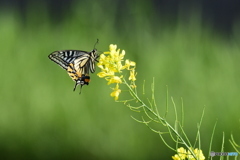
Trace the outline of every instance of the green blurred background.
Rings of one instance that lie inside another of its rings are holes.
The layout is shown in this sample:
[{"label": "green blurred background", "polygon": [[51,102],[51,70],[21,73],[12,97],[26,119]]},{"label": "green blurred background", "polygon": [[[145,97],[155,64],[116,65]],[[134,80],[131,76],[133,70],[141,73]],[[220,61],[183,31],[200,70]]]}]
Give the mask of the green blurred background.
[{"label": "green blurred background", "polygon": [[[161,115],[165,114],[167,84],[169,92],[169,97],[173,97],[179,110],[181,106],[181,98],[183,98],[185,114],[185,130],[192,142],[194,142],[198,124],[204,107],[206,108],[201,130],[201,138],[203,154],[207,157],[210,138],[214,124],[218,121],[212,147],[213,151],[220,152],[223,132],[225,133],[225,151],[234,152],[228,141],[232,132],[235,137],[236,142],[240,143],[239,133],[240,129],[240,101],[239,97],[240,83],[239,63],[240,57],[240,21],[236,17],[231,28],[227,30],[222,29],[209,20],[204,22],[200,5],[191,8],[185,3],[181,3],[174,13],[178,16],[173,16],[171,8],[168,12],[162,12],[158,10],[152,1],[72,1],[68,5],[67,1],[62,2],[62,8],[49,7],[48,3],[27,2],[19,11],[18,6],[1,6],[0,22],[1,64],[0,117],[0,159],[130,159],[170,159],[175,153],[167,148],[160,139],[158,135],[152,132],[145,126],[134,121],[130,116],[141,117],[120,103],[115,103],[110,95],[111,90],[104,79],[100,79],[95,74],[91,75],[91,82],[89,86],[84,86],[81,95],[72,91],[74,84],[65,71],[49,60],[47,56],[55,50],[70,49],[92,50],[97,38],[101,41],[97,46],[98,51],[107,51],[109,44],[115,44],[126,51],[126,58],[137,62],[137,84],[140,94],[143,82],[146,79],[146,94],[143,99],[147,101],[147,97],[151,97],[151,85],[153,77],[155,78],[155,87],[156,99]],[[169,101],[170,112],[168,118],[170,122],[175,121],[171,101]],[[166,137],[173,148],[176,144]],[[56,5],[62,1],[55,1],[52,6]]]}]

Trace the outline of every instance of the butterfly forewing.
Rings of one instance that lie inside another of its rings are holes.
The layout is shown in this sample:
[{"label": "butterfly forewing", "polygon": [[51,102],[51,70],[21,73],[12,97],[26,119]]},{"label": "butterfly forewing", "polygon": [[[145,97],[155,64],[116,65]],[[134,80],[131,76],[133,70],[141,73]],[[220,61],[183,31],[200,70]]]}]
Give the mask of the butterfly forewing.
[{"label": "butterfly forewing", "polygon": [[85,55],[89,55],[88,52],[79,50],[63,50],[61,51],[56,51],[50,54],[49,57],[50,59],[59,65],[64,69],[67,70],[69,64],[71,63],[78,58]]},{"label": "butterfly forewing", "polygon": [[60,53],[57,51],[52,53],[48,56],[49,58],[50,59],[56,63],[64,69],[67,70],[69,63],[66,61],[64,59],[62,55],[62,53]]}]

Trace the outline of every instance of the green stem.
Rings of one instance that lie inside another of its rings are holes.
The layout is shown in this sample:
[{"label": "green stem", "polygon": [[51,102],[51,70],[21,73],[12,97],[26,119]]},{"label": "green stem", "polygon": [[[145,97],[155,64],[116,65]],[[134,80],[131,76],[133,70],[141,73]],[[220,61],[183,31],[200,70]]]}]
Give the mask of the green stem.
[{"label": "green stem", "polygon": [[130,92],[135,99],[141,103],[143,107],[144,107],[149,111],[156,117],[161,120],[164,124],[168,126],[168,129],[169,127],[171,131],[182,141],[194,157],[194,158],[198,159],[197,158],[194,153],[191,149],[187,144],[185,141],[177,131],[163,118],[157,114],[142,101],[141,100],[133,90],[130,85],[126,82],[125,78],[123,78],[123,80],[127,87],[129,88]]}]

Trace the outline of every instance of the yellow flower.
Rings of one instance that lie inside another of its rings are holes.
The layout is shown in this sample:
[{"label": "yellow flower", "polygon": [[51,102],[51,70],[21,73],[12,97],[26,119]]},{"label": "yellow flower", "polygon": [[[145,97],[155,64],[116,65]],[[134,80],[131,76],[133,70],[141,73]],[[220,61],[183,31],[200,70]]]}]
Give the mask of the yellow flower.
[{"label": "yellow flower", "polygon": [[[177,149],[178,154],[176,154],[173,156],[172,157],[173,160],[185,160],[187,158],[189,160],[196,160],[189,150],[188,151],[187,153],[186,150],[182,147],[181,147]],[[198,150],[197,147],[194,151],[193,148],[190,149],[194,152],[195,156],[199,159],[197,160],[205,160],[205,158],[202,152],[202,150]]]},{"label": "yellow flower", "polygon": [[[194,153],[199,160],[205,160],[205,158],[202,152],[202,150],[200,150],[197,148],[193,150],[192,148],[191,151],[192,149]],[[188,156],[186,157],[190,160],[196,160],[193,156],[189,150],[188,152]]]},{"label": "yellow flower", "polygon": [[123,59],[125,55],[125,50],[122,50],[122,53],[120,54],[120,58]]},{"label": "yellow flower", "polygon": [[118,98],[121,92],[120,88],[119,90],[119,86],[117,83],[116,86],[114,89],[114,91],[110,94],[113,98],[114,97],[115,100],[118,100]]},{"label": "yellow flower", "polygon": [[136,80],[135,74],[136,76],[136,74],[134,69],[130,70],[130,73],[129,80],[134,81]]},{"label": "yellow flower", "polygon": [[124,68],[128,68],[126,69],[130,70],[130,66],[136,66],[136,63],[132,61],[129,61],[128,58],[125,62],[125,64]]},{"label": "yellow flower", "polygon": [[107,70],[120,73],[123,68],[122,61],[123,57],[124,59],[125,52],[123,49],[121,53],[120,54],[120,49],[116,50],[117,49],[117,45],[113,45],[111,44],[109,48],[110,50],[110,52],[104,52],[104,53],[100,55],[99,63],[97,65],[100,69],[105,70]]},{"label": "yellow flower", "polygon": [[187,155],[185,154],[187,153],[185,149],[182,147],[181,147],[177,149],[177,153],[179,154],[174,154],[176,155],[172,156],[173,160],[185,160],[185,159]]},{"label": "yellow flower", "polygon": [[172,159],[175,160],[183,160],[185,159],[180,159],[180,158],[176,153],[173,157],[172,155]]},{"label": "yellow flower", "polygon": [[185,159],[186,157],[186,150],[182,147],[181,147],[177,149],[178,155],[181,159]]},{"label": "yellow flower", "polygon": [[111,51],[116,51],[117,47],[117,45],[110,44],[109,49]]},{"label": "yellow flower", "polygon": [[97,75],[101,78],[114,76],[114,72],[107,72],[101,71],[103,72],[99,72]]},{"label": "yellow flower", "polygon": [[116,84],[121,83],[122,83],[122,79],[121,81],[122,76],[120,77],[116,76],[112,76],[108,81],[108,85],[112,83],[118,83]]},{"label": "yellow flower", "polygon": [[[122,71],[125,70],[125,69],[130,71],[130,74],[129,79],[131,82],[130,86],[133,88],[136,88],[136,86],[133,82],[136,80],[136,76],[135,69],[136,63],[132,61],[128,60],[124,60],[125,52],[124,50],[120,51],[120,49],[117,49],[117,45],[115,45],[111,44],[109,47],[109,51],[105,52],[102,52],[104,53],[100,55],[99,63],[96,65],[102,70],[97,74],[100,78],[104,78],[108,81],[108,85],[114,83],[116,83],[116,86],[114,90],[111,94],[112,97],[115,97],[115,100],[117,100],[119,95],[121,91],[119,88],[119,84],[123,83],[123,79],[125,82],[125,78],[124,80],[123,77]],[[125,61],[125,64],[121,63]]]}]

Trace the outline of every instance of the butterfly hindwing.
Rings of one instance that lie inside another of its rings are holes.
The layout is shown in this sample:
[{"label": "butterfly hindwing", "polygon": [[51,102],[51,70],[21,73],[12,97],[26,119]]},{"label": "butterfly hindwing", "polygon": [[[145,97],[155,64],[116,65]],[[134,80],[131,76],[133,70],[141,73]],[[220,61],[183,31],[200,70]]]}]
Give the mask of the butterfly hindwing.
[{"label": "butterfly hindwing", "polygon": [[[74,87],[73,91],[75,91],[77,85],[81,85],[81,89],[82,88],[83,85],[88,85],[90,81],[90,76],[87,74],[81,74],[80,72],[76,71],[73,64],[71,62],[68,67],[67,71],[69,75],[72,79],[73,80],[76,82]],[[80,89],[80,94],[81,92],[81,91]]]}]

